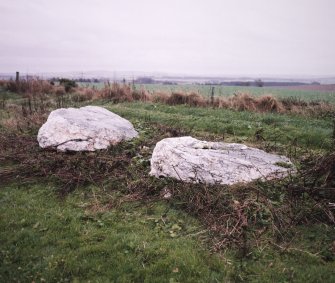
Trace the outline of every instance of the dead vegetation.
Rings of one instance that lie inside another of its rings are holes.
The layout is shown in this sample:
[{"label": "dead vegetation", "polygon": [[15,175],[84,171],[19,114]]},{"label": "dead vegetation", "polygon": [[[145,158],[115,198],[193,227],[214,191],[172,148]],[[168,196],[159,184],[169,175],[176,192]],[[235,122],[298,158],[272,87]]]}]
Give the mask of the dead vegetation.
[{"label": "dead vegetation", "polygon": [[11,103],[7,103],[2,112],[0,118],[0,126],[4,134],[11,133],[35,133],[36,131],[46,120],[50,111],[50,109],[55,107],[54,103],[48,102],[46,99],[39,97],[39,99],[35,96],[33,97],[28,97],[22,100],[20,104]]},{"label": "dead vegetation", "polygon": [[[181,136],[187,134],[182,130],[156,124],[142,123],[141,127],[145,127],[147,134],[144,138],[121,144],[102,151],[92,152],[63,153],[40,149],[35,137],[27,134],[27,129],[20,132],[14,131],[0,136],[0,179],[3,184],[15,182],[21,185],[37,182],[52,182],[58,189],[59,195],[65,197],[71,190],[91,185],[101,187],[104,192],[111,192],[115,190],[122,193],[125,197],[120,201],[108,199],[94,206],[96,211],[113,207],[116,202],[120,204],[125,201],[151,201],[160,199],[163,191],[171,192],[173,201],[167,200],[172,206],[176,206],[198,217],[205,226],[212,234],[211,243],[214,250],[221,250],[232,245],[238,247],[243,256],[247,255],[251,247],[257,245],[261,241],[268,240],[270,235],[271,241],[285,241],[289,239],[289,230],[296,225],[322,222],[326,225],[335,225],[334,211],[334,174],[335,158],[333,153],[317,158],[310,158],[304,161],[305,166],[296,177],[291,177],[280,182],[262,183],[262,182],[236,186],[210,186],[202,184],[187,184],[171,179],[158,179],[148,176],[150,164],[150,153],[157,141],[165,137],[174,136]],[[35,134],[41,121],[37,120],[34,129],[30,128]]]},{"label": "dead vegetation", "polygon": [[[64,195],[79,186],[85,186],[89,184],[99,184],[104,178],[110,174],[121,175],[127,164],[128,166],[131,159],[127,158],[127,153],[118,155],[110,156],[110,152],[101,152],[98,155],[86,153],[72,154],[74,153],[62,154],[52,151],[40,149],[35,138],[33,138],[29,135],[17,134],[13,133],[0,137],[1,154],[0,163],[9,165],[2,167],[0,173],[3,184],[8,182],[17,181],[22,184],[28,182],[39,180],[43,182],[54,182],[59,185],[59,191],[60,195]],[[111,151],[116,150],[114,147]]]},{"label": "dead vegetation", "polygon": [[208,106],[208,101],[203,97],[195,93],[188,93],[172,92],[174,93],[164,95],[160,94],[160,95],[156,97],[155,93],[153,94],[154,98],[154,100],[158,102],[163,103],[170,105],[188,105],[194,107],[204,107]]},{"label": "dead vegetation", "polygon": [[310,116],[331,116],[335,111],[335,105],[322,101],[318,101],[306,102],[294,97],[284,98],[279,99],[271,95],[266,95],[258,97],[245,93],[237,93],[228,97],[219,97],[213,98],[205,97],[197,93],[175,92],[169,93],[167,92],[155,91],[151,93],[144,89],[137,89],[131,84],[112,82],[114,83],[107,82],[101,90],[94,87],[67,86],[63,84],[56,85],[44,80],[23,80],[18,82],[12,81],[1,81],[1,86],[7,90],[16,93],[21,93],[28,102],[34,100],[40,100],[41,104],[48,100],[56,98],[57,103],[57,107],[66,107],[65,99],[78,103],[95,100],[107,100],[115,103],[136,101],[162,103],[170,105],[187,105],[193,107],[207,107],[231,109],[238,111],[266,112],[279,113],[291,113]]},{"label": "dead vegetation", "polygon": [[49,82],[45,80],[34,79],[30,79],[28,80],[12,81],[14,80],[4,81],[2,84],[6,90],[7,90],[14,93],[35,94],[42,94],[51,93],[53,89],[53,85]]},{"label": "dead vegetation", "polygon": [[96,90],[96,94],[95,99],[107,99],[115,103],[123,102],[142,101],[149,101],[150,97],[148,93],[143,89],[139,90],[133,89],[133,87],[129,84],[119,84],[115,82],[111,84],[109,82],[104,84],[104,87],[100,90]]},{"label": "dead vegetation", "polygon": [[137,101],[161,103],[172,105],[187,105],[193,107],[209,107],[230,109],[240,111],[283,113],[291,113],[312,116],[328,116],[333,114],[335,110],[334,105],[329,103],[320,101],[306,102],[300,100],[293,97],[283,99],[279,99],[271,95],[267,95],[258,97],[245,93],[236,93],[229,97],[218,97],[213,99],[205,97],[197,93],[175,92],[170,93],[158,91],[151,93],[143,89],[138,90],[134,89],[130,84],[106,83],[102,90],[94,90],[94,94],[84,99],[107,99],[115,103],[122,102],[128,102]]},{"label": "dead vegetation", "polygon": [[215,186],[179,184],[172,187],[172,195],[178,198],[186,210],[200,218],[213,233],[213,250],[220,250],[233,244],[239,247],[242,256],[246,256],[252,247],[257,246],[265,239],[275,242],[287,242],[292,236],[292,228],[302,224],[309,225],[313,223],[321,223],[331,226],[335,224],[335,152],[317,157],[311,156],[306,160],[300,160],[305,167],[295,175],[281,181],[261,182],[256,182],[244,185],[226,186]]},{"label": "dead vegetation", "polygon": [[[69,97],[62,86],[52,86],[51,91],[56,95],[56,100],[43,93],[43,83],[34,95],[25,94],[19,104],[10,103],[6,105],[1,122],[6,131],[0,137],[0,177],[2,184],[14,182],[21,184],[40,182],[51,182],[55,184],[60,195],[64,196],[78,187],[93,185],[100,187],[105,191],[119,190],[126,197],[122,201],[148,201],[161,198],[161,191],[171,191],[173,200],[170,204],[180,207],[198,217],[212,234],[212,246],[214,250],[221,250],[230,245],[236,245],[243,255],[247,255],[250,247],[256,245],[270,234],[272,239],[286,242],[291,227],[295,225],[321,222],[327,225],[334,225],[335,199],[335,154],[331,152],[319,157],[312,156],[300,161],[304,166],[295,178],[289,178],[281,182],[259,183],[230,187],[186,184],[173,180],[158,180],[148,176],[150,153],[157,141],[165,137],[186,135],[183,130],[155,124],[145,124],[148,134],[145,138],[122,144],[103,151],[88,153],[62,153],[40,149],[36,140],[36,132],[45,120],[51,108],[68,106],[69,101],[81,102],[97,99],[105,99],[112,102],[137,101],[150,101],[175,105],[182,104],[198,107],[209,107],[228,108],[242,111],[273,112],[283,113],[288,112],[307,114],[306,109],[315,113],[319,111],[330,111],[333,106],[322,103],[308,103],[294,99],[279,100],[271,96],[253,97],[247,94],[238,94],[228,98],[216,98],[213,102],[197,94],[173,93],[156,93],[150,94],[144,90],[134,90],[130,85],[106,84],[102,90],[77,87]],[[105,208],[114,204],[100,203]]]},{"label": "dead vegetation", "polygon": [[334,151],[322,156],[320,156],[317,158],[313,157],[312,160],[308,160],[303,163],[312,163],[313,165],[304,173],[305,183],[306,183],[308,179],[308,185],[315,187],[322,187],[328,189],[332,191],[332,197],[335,202],[335,151]]}]

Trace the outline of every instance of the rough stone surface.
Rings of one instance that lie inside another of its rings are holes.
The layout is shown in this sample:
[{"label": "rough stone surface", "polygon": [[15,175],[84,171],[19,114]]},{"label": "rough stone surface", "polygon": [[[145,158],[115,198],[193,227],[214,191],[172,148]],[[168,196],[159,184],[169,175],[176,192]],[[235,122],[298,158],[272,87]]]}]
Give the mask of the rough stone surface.
[{"label": "rough stone surface", "polygon": [[166,138],[157,143],[152,155],[151,162],[151,170],[150,175],[158,177],[170,177],[187,182],[197,183],[218,184],[226,184],[231,185],[237,183],[244,183],[259,179],[266,180],[285,177],[289,172],[294,170],[293,165],[289,159],[285,157],[267,153],[261,150],[249,147],[245,145],[233,143],[225,143],[201,141],[190,137],[182,137],[178,138]]},{"label": "rough stone surface", "polygon": [[39,130],[37,139],[41,148],[54,148],[60,151],[92,151],[100,149],[104,149],[110,146],[118,143],[124,140],[130,140],[138,135],[132,124],[127,120],[101,107],[95,106],[88,106],[77,109],[73,108],[59,109],[51,112],[45,124]]}]

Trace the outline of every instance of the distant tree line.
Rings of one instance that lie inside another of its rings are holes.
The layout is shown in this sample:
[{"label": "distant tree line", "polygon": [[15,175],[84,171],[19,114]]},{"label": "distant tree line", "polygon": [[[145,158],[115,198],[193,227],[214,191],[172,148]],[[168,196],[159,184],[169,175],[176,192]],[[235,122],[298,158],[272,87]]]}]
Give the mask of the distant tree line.
[{"label": "distant tree line", "polygon": [[79,78],[74,80],[77,82],[86,83],[99,83],[100,81],[99,79],[95,78]]},{"label": "distant tree line", "polygon": [[152,84],[156,82],[153,78],[149,77],[138,77],[135,81],[135,83],[140,84]]},{"label": "distant tree line", "polygon": [[[73,79],[73,81],[83,83],[98,83],[102,80],[95,78],[75,78],[77,79]],[[64,80],[64,78],[56,77],[54,77],[49,80],[55,82],[60,82],[60,80]]]}]

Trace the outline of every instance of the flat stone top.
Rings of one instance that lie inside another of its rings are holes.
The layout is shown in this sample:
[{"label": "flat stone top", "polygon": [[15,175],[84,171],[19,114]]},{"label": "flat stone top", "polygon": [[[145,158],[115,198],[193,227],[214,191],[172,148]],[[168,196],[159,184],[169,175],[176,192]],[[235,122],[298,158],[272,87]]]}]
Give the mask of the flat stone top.
[{"label": "flat stone top", "polygon": [[231,184],[243,182],[249,182],[258,179],[266,180],[276,178],[282,178],[292,172],[293,165],[287,157],[268,153],[256,148],[252,148],[242,144],[200,141],[191,137],[181,137],[179,138],[168,138],[158,142],[154,150],[151,161],[151,170],[150,174],[157,177],[172,177],[187,182],[216,184]]},{"label": "flat stone top", "polygon": [[[79,108],[62,108],[52,111],[49,116],[48,120],[60,119],[64,119],[68,123],[76,125],[79,127],[87,127],[88,123],[91,126],[96,128],[96,130],[107,128],[124,127],[131,125],[129,121],[110,111],[102,107],[94,106],[87,106]],[[106,121],[108,123],[102,123]]]},{"label": "flat stone top", "polygon": [[104,108],[96,106],[87,106],[80,108],[63,108],[52,111],[49,116],[46,122],[40,129],[38,133],[38,138],[39,145],[43,148],[50,147],[62,151],[72,150],[73,151],[93,151],[99,149],[104,149],[113,144],[136,137],[138,135],[133,126],[129,121],[110,111]]}]

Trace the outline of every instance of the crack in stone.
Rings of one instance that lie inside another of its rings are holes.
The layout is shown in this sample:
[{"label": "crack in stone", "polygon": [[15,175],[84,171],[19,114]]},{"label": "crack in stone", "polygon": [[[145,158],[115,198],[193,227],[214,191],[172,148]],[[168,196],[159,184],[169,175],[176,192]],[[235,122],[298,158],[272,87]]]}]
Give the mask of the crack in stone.
[{"label": "crack in stone", "polygon": [[85,139],[71,139],[59,144],[55,145],[55,147],[57,147],[65,144],[69,142],[78,142],[87,141],[87,142],[91,140],[92,140],[92,138],[89,138]]}]

